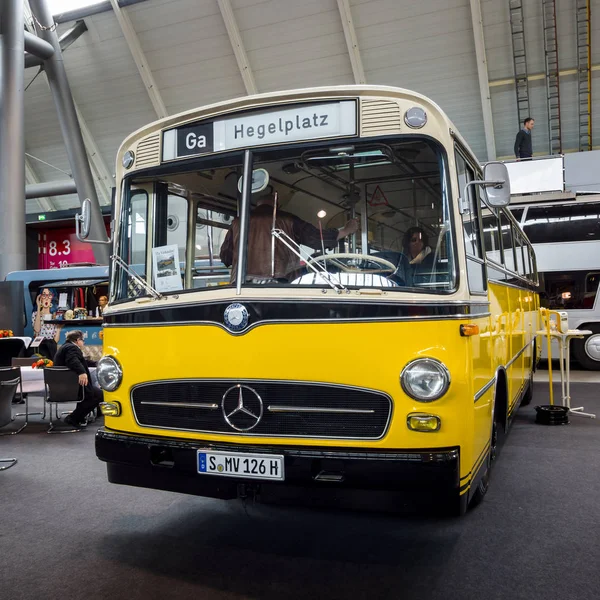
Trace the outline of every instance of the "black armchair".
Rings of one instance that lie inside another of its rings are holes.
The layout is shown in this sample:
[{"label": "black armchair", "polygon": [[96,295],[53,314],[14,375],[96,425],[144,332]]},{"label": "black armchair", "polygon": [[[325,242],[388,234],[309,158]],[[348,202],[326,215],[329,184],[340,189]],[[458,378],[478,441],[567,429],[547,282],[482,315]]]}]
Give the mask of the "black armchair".
[{"label": "black armchair", "polygon": [[[22,386],[21,371],[19,367],[10,367],[6,368],[0,368],[0,382],[12,383],[13,381],[17,381],[17,385],[21,390],[21,397],[23,396],[22,391]],[[14,421],[15,416],[25,416],[25,422],[19,429],[0,433],[0,436],[9,435],[13,435],[23,430],[28,425],[28,404],[26,399],[25,402],[25,413],[17,413],[13,416],[11,415],[10,421]],[[13,393],[12,400],[16,397]],[[0,406],[0,410],[6,410],[5,408],[3,409]],[[34,413],[38,415],[42,413]]]},{"label": "black armchair", "polygon": [[[12,422],[12,401],[16,393],[16,391],[20,381],[21,380],[17,379],[6,381],[0,381],[0,428]],[[0,466],[0,470],[6,470],[18,463],[16,458],[0,458],[0,465],[6,465],[4,466]]]},{"label": "black armchair", "polygon": [[52,404],[55,404],[55,409],[56,419],[60,419],[61,415],[68,414],[72,411],[61,412],[59,416],[58,407],[58,403],[76,403],[80,400],[78,396],[80,388],[78,375],[73,371],[66,367],[46,367],[44,370],[45,392],[45,400],[49,407],[49,426],[46,433],[68,433],[82,431],[79,429],[58,429],[54,431],[54,426],[52,414]]},{"label": "black armchair", "polygon": [[23,340],[18,338],[0,338],[0,367],[10,367],[12,362],[12,358],[23,357],[25,353],[25,344]]}]

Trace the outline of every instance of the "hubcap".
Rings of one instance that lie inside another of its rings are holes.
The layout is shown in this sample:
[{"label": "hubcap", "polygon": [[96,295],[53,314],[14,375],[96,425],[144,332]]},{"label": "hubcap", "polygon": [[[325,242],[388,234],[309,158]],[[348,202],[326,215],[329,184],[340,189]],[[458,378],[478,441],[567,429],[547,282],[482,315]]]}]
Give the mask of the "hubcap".
[{"label": "hubcap", "polygon": [[595,333],[588,337],[585,343],[585,351],[589,358],[596,361],[600,361],[600,334]]}]

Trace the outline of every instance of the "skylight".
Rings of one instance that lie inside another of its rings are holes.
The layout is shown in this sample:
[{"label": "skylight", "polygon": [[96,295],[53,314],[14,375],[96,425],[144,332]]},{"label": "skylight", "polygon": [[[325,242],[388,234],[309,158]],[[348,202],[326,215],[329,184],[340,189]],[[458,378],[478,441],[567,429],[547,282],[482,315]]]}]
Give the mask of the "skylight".
[{"label": "skylight", "polygon": [[102,2],[102,0],[48,0],[48,4],[52,15],[56,15],[78,9],[84,8],[98,4]]}]

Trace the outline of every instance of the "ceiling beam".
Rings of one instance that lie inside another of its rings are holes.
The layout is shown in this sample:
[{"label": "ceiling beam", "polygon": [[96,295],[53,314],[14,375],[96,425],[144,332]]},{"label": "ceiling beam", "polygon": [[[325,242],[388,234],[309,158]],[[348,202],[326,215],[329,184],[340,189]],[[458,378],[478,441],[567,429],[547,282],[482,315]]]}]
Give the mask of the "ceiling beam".
[{"label": "ceiling beam", "polygon": [[[87,26],[83,20],[81,20],[76,22],[74,26],[64,33],[59,39],[59,45],[62,52],[63,52],[87,30]],[[30,53],[25,53],[25,68],[36,66],[42,66],[44,61]],[[26,20],[26,26],[28,23]]]},{"label": "ceiling beam", "polygon": [[85,121],[77,104],[75,102],[75,107],[83,139],[91,166],[96,175],[95,180],[97,189],[104,200],[104,204],[111,204],[112,200],[112,194],[111,189],[113,185],[113,177],[105,162]]},{"label": "ceiling beam", "polygon": [[[28,157],[25,155],[25,181],[26,185],[39,184],[40,180]],[[52,211],[57,210],[57,206],[53,201],[46,197],[41,197],[36,199],[42,211]]]},{"label": "ceiling beam", "polygon": [[357,84],[365,84],[366,80],[362,62],[350,7],[349,0],[337,0],[337,2],[350,59],[355,82]]},{"label": "ceiling beam", "polygon": [[147,60],[140,45],[139,40],[127,13],[119,6],[118,0],[110,0],[113,10],[139,72],[151,102],[158,117],[161,118],[168,116],[168,113],[148,64]]},{"label": "ceiling beam", "polygon": [[476,57],[477,68],[483,117],[484,131],[487,153],[487,160],[491,161],[496,159],[496,150],[490,90],[487,66],[484,35],[480,0],[470,0],[470,4]]},{"label": "ceiling beam", "polygon": [[243,44],[239,29],[234,15],[230,0],[218,0],[218,4],[234,53],[244,84],[247,94],[250,95],[258,93],[255,81]]}]

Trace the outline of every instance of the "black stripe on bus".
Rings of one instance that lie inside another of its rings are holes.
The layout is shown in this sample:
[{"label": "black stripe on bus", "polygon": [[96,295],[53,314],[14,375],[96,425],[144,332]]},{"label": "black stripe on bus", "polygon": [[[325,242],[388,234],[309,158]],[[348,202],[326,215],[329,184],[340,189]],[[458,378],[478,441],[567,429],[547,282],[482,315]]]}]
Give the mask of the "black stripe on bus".
[{"label": "black stripe on bus", "polygon": [[366,302],[362,303],[346,302],[335,303],[306,301],[300,299],[292,301],[248,301],[234,299],[224,302],[220,302],[146,308],[137,308],[103,316],[106,325],[163,325],[181,323],[213,323],[222,324],[226,308],[234,303],[242,303],[249,312],[249,327],[266,322],[334,322],[342,320],[356,321],[378,321],[443,318],[460,318],[467,319],[472,316],[477,318],[489,315],[488,303],[401,304]]}]

